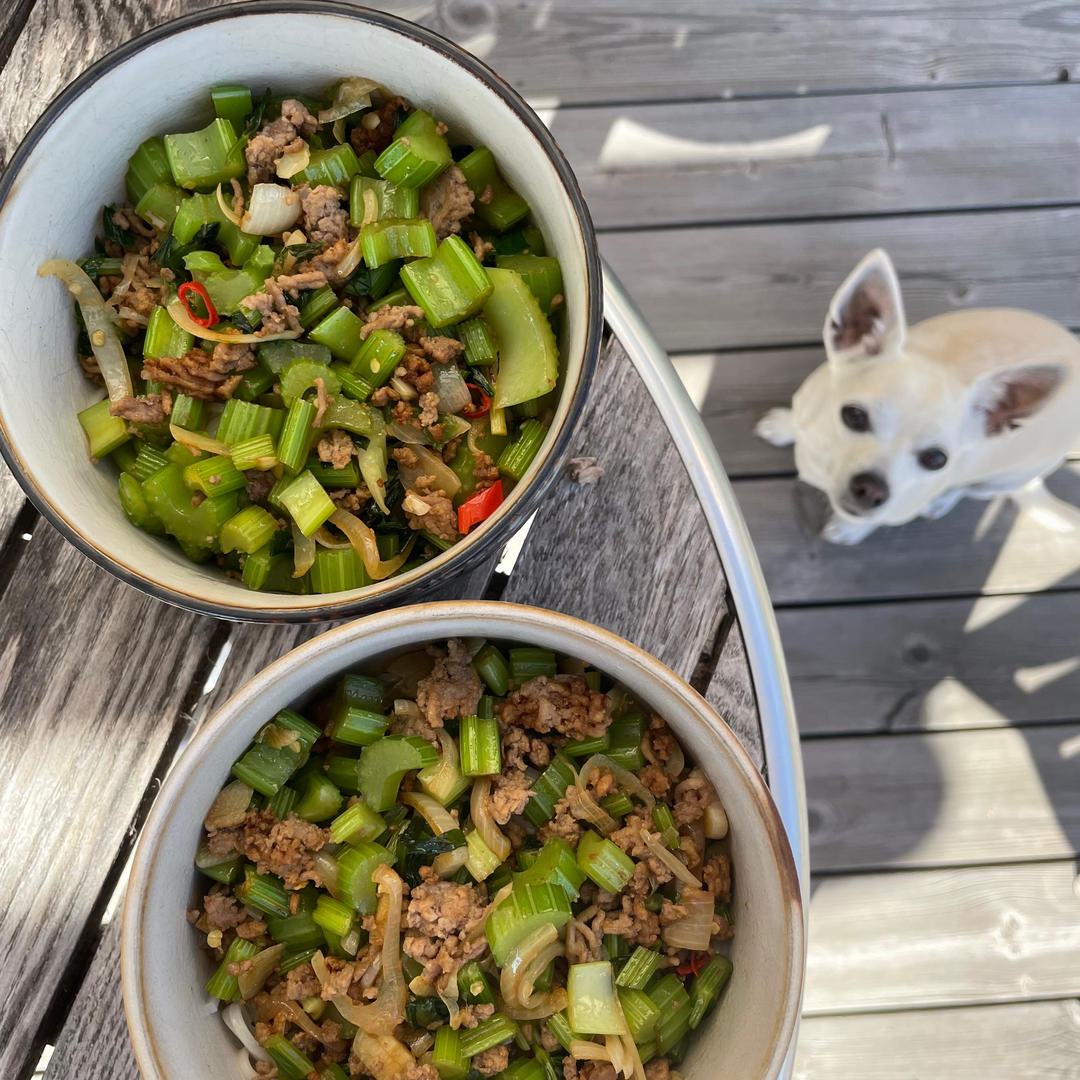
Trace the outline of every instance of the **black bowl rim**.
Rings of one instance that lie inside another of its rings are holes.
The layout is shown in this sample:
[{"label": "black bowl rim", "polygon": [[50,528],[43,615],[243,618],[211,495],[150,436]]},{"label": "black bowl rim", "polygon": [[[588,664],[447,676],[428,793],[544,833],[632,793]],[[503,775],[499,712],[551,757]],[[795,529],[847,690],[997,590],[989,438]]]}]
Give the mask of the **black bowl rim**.
[{"label": "black bowl rim", "polygon": [[474,567],[531,515],[551,482],[579,422],[597,361],[602,333],[602,278],[594,227],[577,179],[552,134],[514,88],[483,61],[434,31],[397,16],[337,0],[247,0],[178,17],[134,37],[100,58],[57,94],[20,143],[0,178],[0,214],[6,206],[24,164],[55,120],[104,75],[134,55],[175,34],[227,19],[264,14],[318,14],[345,17],[396,31],[436,51],[477,78],[507,105],[544,151],[564,187],[582,235],[586,267],[586,333],[581,370],[565,420],[540,469],[506,517],[463,552],[432,573],[378,594],[298,608],[246,608],[242,603],[223,604],[196,597],[138,574],[109,556],[72,526],[39,490],[11,443],[0,419],[0,453],[31,503],[54,528],[88,558],[127,584],[159,600],[187,610],[227,620],[246,622],[316,622],[349,617],[415,601],[417,592],[443,583]]}]

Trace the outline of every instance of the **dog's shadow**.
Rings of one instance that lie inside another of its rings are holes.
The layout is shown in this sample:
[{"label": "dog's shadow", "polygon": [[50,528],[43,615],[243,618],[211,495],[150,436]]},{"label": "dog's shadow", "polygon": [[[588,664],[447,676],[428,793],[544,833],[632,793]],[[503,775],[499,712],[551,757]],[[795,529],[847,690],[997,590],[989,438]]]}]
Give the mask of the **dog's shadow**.
[{"label": "dog's shadow", "polygon": [[[853,820],[836,821],[832,807],[851,804],[837,791],[810,791],[811,833],[816,852],[827,862],[851,865],[933,865],[930,840],[944,802],[964,790],[992,813],[1031,812],[1030,844],[1001,855],[1003,861],[1071,855],[1080,850],[1080,800],[1075,798],[1075,757],[1080,754],[1080,737],[1062,724],[1076,720],[1080,689],[1080,603],[1071,590],[1080,585],[1080,471],[1068,465],[1049,478],[1047,492],[1031,490],[990,503],[966,499],[944,518],[879,531],[855,547],[836,547],[816,538],[828,512],[823,495],[800,483],[793,494],[794,509],[807,542],[802,557],[774,549],[763,556],[777,601],[783,604],[798,580],[802,596],[860,601],[940,598],[946,602],[919,609],[877,608],[887,625],[877,629],[853,620],[850,639],[836,643],[838,678],[845,682],[844,700],[859,702],[860,650],[865,646],[870,663],[892,662],[893,670],[861,673],[879,688],[886,677],[892,692],[864,695],[870,709],[888,710],[875,718],[877,731],[914,735],[894,745],[897,761],[882,760],[872,786],[899,785],[919,798],[908,801],[903,830],[876,819],[875,799],[866,800]],[[997,789],[1004,777],[967,758],[962,732],[951,745],[916,734],[926,728],[961,732],[974,727],[995,728],[997,749],[1012,763],[1008,772],[1024,790]],[[849,784],[848,765],[835,759],[839,742],[806,743],[806,754],[831,754],[827,768],[807,770],[830,778],[828,784]],[[851,770],[866,756],[857,739],[850,740]],[[1050,803],[1059,833],[1038,809],[1043,797]],[[821,695],[806,705],[818,718],[828,706]],[[858,627],[877,640],[877,648],[860,641]],[[885,798],[882,807],[896,808],[896,798]],[[793,673],[799,677],[797,646]],[[820,693],[807,683],[807,696]]]}]

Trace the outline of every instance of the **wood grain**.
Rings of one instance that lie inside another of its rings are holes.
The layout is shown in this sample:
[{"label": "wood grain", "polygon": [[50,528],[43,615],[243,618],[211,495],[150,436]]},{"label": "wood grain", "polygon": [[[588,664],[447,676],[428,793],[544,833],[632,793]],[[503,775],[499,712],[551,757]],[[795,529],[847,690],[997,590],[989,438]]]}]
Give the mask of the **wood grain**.
[{"label": "wood grain", "polygon": [[[598,228],[671,226],[796,217],[841,216],[996,206],[1023,206],[1076,201],[1080,151],[1073,128],[1080,90],[1075,82],[1049,85],[723,101],[669,102],[556,110],[548,122],[574,167]],[[778,151],[760,144],[806,132],[823,124],[830,130],[818,152]],[[654,140],[656,136],[688,140],[690,147],[665,147]]]},{"label": "wood grain", "polygon": [[742,632],[738,623],[735,619],[730,625],[717,656],[710,658],[712,669],[703,687],[695,678],[695,684],[706,699],[720,714],[732,729],[759,769],[763,769],[766,764],[754,687]]},{"label": "wood grain", "polygon": [[0,745],[0,819],[5,822],[4,864],[12,871],[0,878],[0,937],[7,955],[19,960],[0,967],[0,999],[21,1004],[0,1014],[0,1070],[19,1076],[42,1019],[118,853],[127,840],[130,823],[166,744],[215,624],[153,601],[98,570],[48,526],[40,526],[0,606],[0,694],[4,702],[4,739]]},{"label": "wood grain", "polygon": [[1071,861],[1022,865],[836,876],[815,880],[811,899],[804,1015],[875,1011],[937,1005],[966,1005],[1076,995],[1080,990],[1080,898],[1076,891],[1076,867]]},{"label": "wood grain", "polygon": [[7,540],[9,531],[26,504],[25,496],[18,484],[4,462],[0,459],[0,546]]},{"label": "wood grain", "polygon": [[1080,666],[1076,630],[1077,594],[1052,593],[1030,596],[914,602],[781,610],[777,615],[795,700],[800,730],[804,735],[872,733],[1002,726],[1072,720],[1080,718]]},{"label": "wood grain", "polygon": [[835,1080],[839,1077],[857,1077],[861,1080],[910,1080],[914,1077],[947,1077],[951,1080],[1073,1080],[1080,1049],[1080,1012],[1074,999],[973,1008],[923,1010],[872,1015],[810,1018],[801,1024],[793,1080]]},{"label": "wood grain", "polygon": [[1080,209],[1072,208],[874,218],[608,233],[601,237],[601,249],[668,350],[687,351],[818,342],[828,299],[860,258],[877,245],[887,249],[897,266],[910,322],[959,307],[1010,306],[1034,309],[1071,326],[1080,325],[1080,291],[1075,254],[1080,233]]},{"label": "wood grain", "polygon": [[[1010,503],[966,500],[937,522],[921,519],[903,526],[878,530],[855,548],[826,543],[818,535],[826,513],[823,495],[790,479],[742,480],[735,489],[760,559],[774,604],[813,604],[895,598],[1020,593],[1075,588],[1080,584],[1080,547],[1073,532],[1056,531]],[[1080,467],[1072,462],[1049,478],[1049,488],[1070,505],[1080,505]]]},{"label": "wood grain", "polygon": [[812,868],[818,873],[902,867],[923,868],[972,864],[997,864],[1073,857],[1080,849],[1080,788],[1076,783],[1076,755],[1080,750],[1080,725],[1051,726],[802,740],[808,804]]}]

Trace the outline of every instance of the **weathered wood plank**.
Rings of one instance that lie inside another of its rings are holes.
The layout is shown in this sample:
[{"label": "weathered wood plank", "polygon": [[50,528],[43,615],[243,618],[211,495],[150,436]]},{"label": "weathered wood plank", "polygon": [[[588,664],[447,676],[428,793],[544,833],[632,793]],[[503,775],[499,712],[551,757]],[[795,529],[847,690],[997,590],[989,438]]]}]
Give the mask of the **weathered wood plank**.
[{"label": "weathered wood plank", "polygon": [[[48,527],[41,524],[0,606],[0,697],[3,701],[5,739],[0,747],[0,817],[5,823],[5,866],[12,870],[0,879],[0,937],[6,956],[19,959],[0,968],[0,999],[21,1003],[0,1015],[0,1070],[19,1076],[48,1005],[129,828],[216,625],[149,599],[93,566]],[[48,843],[41,843],[46,820]]]},{"label": "weathered wood plank", "polygon": [[[817,536],[825,514],[823,495],[790,479],[741,480],[735,488],[766,577],[774,605],[979,594],[1027,593],[1076,587],[1080,582],[1080,552],[1074,531],[1058,531],[1041,522],[1031,511],[1022,511],[1009,501],[964,500],[951,513],[936,521],[919,520],[900,527],[880,529],[854,548],[829,544]],[[1074,507],[1080,504],[1080,466],[1071,462],[1050,477],[1048,487]]]},{"label": "weathered wood plank", "polygon": [[940,1005],[969,1005],[1080,994],[1080,899],[1075,891],[1076,869],[1071,861],[1026,865],[849,875],[816,879],[812,890],[804,1014],[860,1012]]},{"label": "weathered wood plank", "polygon": [[25,496],[18,484],[4,462],[0,459],[0,546],[7,539],[8,533],[20,513],[26,504]]},{"label": "weathered wood plank", "polygon": [[[1080,154],[1072,122],[1080,100],[1080,87],[1073,82],[1052,85],[731,101],[670,102],[654,105],[596,107],[554,111],[549,124],[573,165],[598,226],[603,229],[797,217],[835,216],[1076,201]],[[781,141],[801,135],[812,141],[785,146]],[[818,127],[829,129],[823,145],[816,149]],[[689,145],[664,145],[671,138],[687,141]]]},{"label": "weathered wood plank", "polygon": [[[726,582],[708,528],[678,453],[646,389],[618,343],[612,340],[604,349],[589,401],[567,457],[593,457],[605,473],[592,484],[578,483],[569,469],[556,479],[534,521],[517,566],[503,595],[504,600],[533,604],[542,598],[545,606],[593,621],[638,643],[687,678],[710,648],[725,607]],[[693,585],[685,578],[691,567]]]},{"label": "weathered wood plank", "polygon": [[1077,659],[1076,621],[1080,600],[1075,593],[1051,593],[1021,598],[1003,597],[782,610],[777,614],[801,732],[805,735],[870,733],[985,727],[1073,720],[1080,718],[1080,663]]},{"label": "weathered wood plank", "polygon": [[1075,751],[1080,742],[1080,727],[1072,724],[1005,729],[803,740],[812,865],[817,873],[896,867],[931,867],[964,864],[997,864],[1073,857],[1080,849],[1080,788],[1076,783]]},{"label": "weathered wood plank", "polygon": [[695,681],[705,698],[720,714],[738,737],[759,769],[765,768],[765,761],[755,692],[741,628],[736,619],[731,624],[703,688]]},{"label": "weathered wood plank", "polygon": [[900,276],[910,322],[959,307],[1006,306],[1032,308],[1071,326],[1080,325],[1080,304],[1075,253],[1080,235],[1080,209],[1044,209],[735,226],[607,233],[601,237],[601,249],[667,349],[681,351],[819,342],[827,302],[845,276],[865,253],[878,245],[890,251]]},{"label": "weathered wood plank", "polygon": [[872,1015],[810,1018],[801,1023],[795,1061],[794,1080],[834,1080],[838,1077],[858,1077],[862,1080],[909,1080],[913,1077],[946,1076],[951,1080],[1071,1080],[1080,1050],[1080,1011],[1075,1000],[970,1008],[926,1010]]}]

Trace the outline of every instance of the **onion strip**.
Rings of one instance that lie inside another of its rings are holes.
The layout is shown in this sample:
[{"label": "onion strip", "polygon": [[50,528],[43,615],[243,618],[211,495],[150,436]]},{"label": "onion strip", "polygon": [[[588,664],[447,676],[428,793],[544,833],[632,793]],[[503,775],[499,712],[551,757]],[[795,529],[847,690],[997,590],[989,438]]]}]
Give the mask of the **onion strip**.
[{"label": "onion strip", "polygon": [[511,842],[501,831],[491,815],[490,798],[491,776],[478,777],[473,785],[470,798],[470,812],[473,823],[481,839],[500,861],[506,861],[512,849]]},{"label": "onion strip", "polygon": [[310,149],[306,141],[301,149],[292,153],[282,154],[275,162],[275,170],[278,177],[284,179],[288,179],[307,168],[310,162]]},{"label": "onion strip", "polygon": [[41,264],[36,271],[39,277],[54,276],[62,280],[78,305],[97,364],[108,391],[110,401],[115,403],[133,395],[133,386],[124,350],[103,298],[93,281],[76,263],[61,259],[51,259]]},{"label": "onion strip", "polygon": [[291,187],[271,183],[257,183],[252,188],[248,207],[240,222],[241,231],[249,235],[280,235],[295,224],[301,213],[301,198]]},{"label": "onion strip", "polygon": [[398,555],[388,560],[381,559],[378,550],[376,538],[373,530],[350,512],[338,508],[328,519],[346,534],[352,546],[362,559],[368,574],[375,581],[383,580],[398,570],[408,559],[416,540],[415,534]]},{"label": "onion strip", "polygon": [[702,953],[708,949],[713,933],[715,896],[710,892],[688,888],[683,890],[679,899],[679,904],[686,907],[688,914],[663,928],[662,935],[665,944],[673,948],[687,949]]},{"label": "onion strip", "polygon": [[586,821],[597,829],[602,835],[607,836],[614,832],[618,827],[618,822],[609,814],[598,805],[581,784],[575,784],[568,787],[566,793],[569,810],[575,818]]},{"label": "onion strip", "polygon": [[291,330],[273,334],[246,334],[224,333],[201,326],[196,322],[178,299],[174,299],[167,306],[166,310],[176,325],[200,339],[231,344],[258,343],[279,340],[293,340],[301,336],[302,330]]},{"label": "onion strip", "polygon": [[270,1062],[272,1058],[257,1041],[249,1026],[241,1004],[238,1002],[227,1005],[221,1012],[222,1019],[231,1032],[241,1043],[249,1055],[256,1060]]},{"label": "onion strip", "polygon": [[578,782],[583,788],[593,768],[606,769],[612,773],[621,788],[641,801],[644,805],[650,817],[655,804],[655,797],[634,774],[613,762],[610,758],[602,754],[593,754],[582,766],[578,774]]},{"label": "onion strip", "polygon": [[701,881],[691,873],[684,863],[679,859],[643,827],[640,834],[643,842],[651,855],[657,858],[680,881],[697,889],[701,889]]},{"label": "onion strip", "polygon": [[237,213],[225,199],[221,182],[216,187],[216,196],[219,207],[227,219],[234,225],[240,227],[242,215]]},{"label": "onion strip", "polygon": [[379,88],[378,84],[368,78],[356,76],[341,79],[336,85],[331,106],[318,111],[317,117],[320,125],[332,122],[372,106],[371,93]]},{"label": "onion strip", "polygon": [[461,480],[440,457],[424,446],[413,446],[412,450],[417,459],[417,464],[409,466],[399,464],[399,473],[403,486],[415,489],[419,477],[428,476],[434,478],[435,489],[441,489],[447,497],[452,499],[461,488]]},{"label": "onion strip", "polygon": [[292,577],[296,579],[303,577],[315,562],[316,543],[313,537],[305,536],[295,522],[291,522],[291,527],[294,550],[294,570]]},{"label": "onion strip", "polygon": [[189,448],[200,452],[204,451],[212,454],[230,456],[230,449],[228,445],[203,433],[193,432],[170,423],[169,429],[172,437],[176,441]]},{"label": "onion strip", "polygon": [[683,770],[685,766],[685,756],[681,747],[677,741],[673,739],[673,745],[667,761],[663,767],[664,774],[672,779],[676,778]]},{"label": "onion strip", "polygon": [[557,988],[547,994],[537,996],[533,1005],[529,1007],[515,1006],[505,1003],[500,1011],[511,1019],[525,1021],[544,1019],[564,1010],[568,1003],[567,992],[562,988]]},{"label": "onion strip", "polygon": [[343,281],[351,275],[359,266],[362,258],[361,239],[359,234],[349,247],[342,259],[335,265],[328,277],[332,277],[338,281]]},{"label": "onion strip", "polygon": [[400,796],[398,801],[418,811],[437,836],[460,828],[459,823],[448,810],[429,794],[416,791],[410,791]]},{"label": "onion strip", "polygon": [[323,526],[320,526],[313,535],[314,540],[321,546],[329,550],[345,550],[351,548],[351,543],[346,539],[338,539],[327,529]]}]

